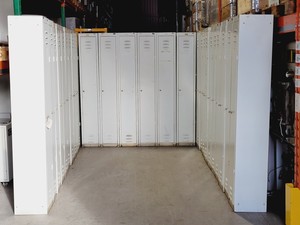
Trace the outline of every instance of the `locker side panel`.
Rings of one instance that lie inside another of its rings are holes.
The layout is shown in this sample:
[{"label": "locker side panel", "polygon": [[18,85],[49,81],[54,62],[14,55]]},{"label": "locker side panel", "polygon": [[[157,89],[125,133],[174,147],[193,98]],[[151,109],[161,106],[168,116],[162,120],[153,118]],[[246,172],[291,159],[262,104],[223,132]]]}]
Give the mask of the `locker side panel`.
[{"label": "locker side panel", "polygon": [[[46,48],[45,39],[46,30],[44,30],[44,21],[43,17],[32,16],[24,17],[16,17],[10,16],[8,19],[10,53],[11,93],[12,119],[14,118],[12,122],[13,140],[14,192],[14,211],[16,215],[33,214],[47,214],[48,208],[47,164],[46,121],[46,100],[44,68],[45,60],[44,49]],[[35,103],[24,109],[24,99]],[[34,84],[31,89],[26,84]],[[28,56],[29,51],[34,58]],[[23,165],[26,161],[26,166]]]},{"label": "locker side panel", "polygon": [[98,74],[97,67],[98,69],[97,44],[97,36],[94,34],[79,34],[80,67],[81,95],[81,109],[82,131],[82,145],[87,146],[98,146],[100,143],[99,137],[98,106]]}]

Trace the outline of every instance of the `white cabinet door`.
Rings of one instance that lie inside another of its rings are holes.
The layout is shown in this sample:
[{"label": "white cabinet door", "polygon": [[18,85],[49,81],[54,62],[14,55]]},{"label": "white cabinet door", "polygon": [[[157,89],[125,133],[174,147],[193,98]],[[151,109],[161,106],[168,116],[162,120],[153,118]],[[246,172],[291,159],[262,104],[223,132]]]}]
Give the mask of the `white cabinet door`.
[{"label": "white cabinet door", "polygon": [[155,60],[155,35],[151,33],[152,34],[139,34],[138,37],[138,77],[139,84],[138,88],[139,98],[139,145],[145,146],[149,145],[154,146],[156,143],[156,120],[155,87],[156,89],[155,80],[156,65]]},{"label": "white cabinet door", "polygon": [[135,34],[118,34],[118,74],[119,80],[120,102],[120,143],[122,146],[131,145],[137,145],[137,127],[136,104],[136,47]]},{"label": "white cabinet door", "polygon": [[81,109],[82,131],[82,144],[85,146],[97,146],[100,144],[99,140],[98,109],[98,71],[98,67],[97,52],[98,48],[97,43],[97,34],[79,34],[79,40],[80,62],[80,70],[81,92]]},{"label": "white cabinet door", "polygon": [[195,33],[178,33],[177,36],[177,101],[177,140],[179,145],[195,145]]},{"label": "white cabinet door", "polygon": [[158,80],[158,143],[161,145],[172,145],[176,144],[176,64],[175,66],[176,52],[175,48],[176,37],[174,33],[157,33],[157,52]]},{"label": "white cabinet door", "polygon": [[100,89],[101,97],[101,113],[100,130],[101,128],[103,146],[118,146],[118,117],[117,112],[118,108],[117,103],[117,72],[116,49],[116,34],[99,34],[99,63],[100,77],[101,91]]}]

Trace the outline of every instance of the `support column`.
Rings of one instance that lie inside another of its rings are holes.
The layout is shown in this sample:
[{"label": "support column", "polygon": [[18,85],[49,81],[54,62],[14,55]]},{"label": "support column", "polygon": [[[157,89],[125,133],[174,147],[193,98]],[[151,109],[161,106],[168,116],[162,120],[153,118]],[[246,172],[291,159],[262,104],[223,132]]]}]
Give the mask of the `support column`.
[{"label": "support column", "polygon": [[22,7],[21,0],[13,0],[14,10],[14,14],[17,15],[21,15],[22,13]]}]

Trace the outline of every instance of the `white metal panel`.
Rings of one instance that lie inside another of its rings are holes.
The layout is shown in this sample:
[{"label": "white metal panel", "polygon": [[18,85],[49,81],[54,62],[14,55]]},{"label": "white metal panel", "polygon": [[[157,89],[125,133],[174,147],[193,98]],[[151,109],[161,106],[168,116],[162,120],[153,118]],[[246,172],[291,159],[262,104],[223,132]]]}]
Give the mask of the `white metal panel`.
[{"label": "white metal panel", "polygon": [[100,144],[99,135],[99,122],[98,98],[98,57],[97,51],[98,47],[97,42],[97,34],[79,34],[80,69],[81,107],[82,134],[82,144],[85,146],[97,146]]},{"label": "white metal panel", "polygon": [[[239,21],[239,36],[238,61],[237,72],[238,76],[237,83],[237,104],[236,113],[237,117],[236,136],[236,148],[235,175],[235,197],[234,201],[235,211],[258,211],[265,212],[267,207],[266,205],[267,195],[267,177],[268,155],[269,133],[269,112],[271,77],[272,47],[273,25],[273,15],[264,15],[259,17],[242,15]],[[249,95],[249,89],[253,91]],[[255,167],[252,166],[255,161]],[[259,39],[259,44],[256,43]]]},{"label": "white metal panel", "polygon": [[[64,112],[64,106],[67,98],[64,87],[69,82],[69,78],[64,76],[71,76],[64,71],[68,66],[64,59],[65,54],[64,49],[69,43],[64,41],[63,29],[53,24],[53,22],[41,16],[10,16],[9,21],[10,47],[10,61],[12,80],[11,78],[12,108],[12,117],[14,173],[14,200],[15,214],[47,214],[48,211],[54,200],[63,176],[66,172],[69,165],[66,165],[64,151],[65,133],[61,132],[66,129],[65,124],[63,121],[64,117],[69,118],[70,114]],[[24,99],[29,99],[33,104],[24,111]],[[31,57],[27,57],[28,52],[32,53]]]},{"label": "white metal panel", "polygon": [[102,116],[100,124],[101,124],[100,128],[103,136],[102,138],[103,146],[117,146],[119,142],[118,139],[119,132],[118,115],[118,110],[119,108],[117,102],[117,65],[116,50],[117,38],[115,34],[99,34],[99,68],[100,72],[101,94],[101,114]]},{"label": "white metal panel", "polygon": [[137,133],[136,92],[136,47],[135,34],[118,34],[118,69],[120,101],[120,143],[122,146],[127,145],[137,145]]},{"label": "white metal panel", "polygon": [[5,122],[0,120],[0,182],[4,182],[5,183],[11,181],[13,177],[12,162],[12,139],[11,126],[10,122]]},{"label": "white metal panel", "polygon": [[158,116],[157,114],[158,122],[158,145],[174,145],[176,142],[176,61],[175,63],[176,55],[176,38],[175,33],[156,33],[157,45],[157,59],[158,93]]},{"label": "white metal panel", "polygon": [[177,36],[177,101],[177,141],[179,145],[195,145],[195,59],[196,55],[195,42],[195,33],[178,33]]},{"label": "white metal panel", "polygon": [[139,145],[147,146],[152,146],[156,145],[156,107],[155,101],[156,93],[156,79],[155,72],[156,74],[155,51],[155,34],[151,33],[144,33],[138,34],[138,80],[139,84],[138,88],[139,96]]},{"label": "white metal panel", "polygon": [[[205,157],[213,169],[234,207],[236,212],[266,212],[267,187],[268,139],[270,87],[272,44],[273,16],[244,15],[224,22],[220,25],[216,25],[200,34],[203,38],[208,37],[208,46],[203,45],[203,50],[209,50],[202,56],[207,65],[201,64],[205,69],[200,71],[200,90],[204,90],[199,103],[207,101],[207,110],[200,108],[200,117],[206,124],[199,123],[201,131],[205,131],[204,127],[208,128],[206,134],[200,133],[201,147]],[[202,47],[201,37],[199,43]],[[260,40],[258,45],[256,40]]]},{"label": "white metal panel", "polygon": [[[41,17],[31,17],[9,17],[10,56],[11,88],[13,143],[14,186],[14,198],[15,214],[44,214],[48,212],[47,185],[46,134],[46,129],[45,86],[45,77],[40,75],[44,73],[44,51],[45,46],[44,27],[44,19]],[[25,98],[35,103],[24,111],[24,104],[20,104]],[[36,85],[34,89],[23,84],[32,84]],[[28,57],[29,51],[34,58]],[[34,61],[34,66],[29,66],[32,61]],[[25,167],[23,162],[27,162]]]}]

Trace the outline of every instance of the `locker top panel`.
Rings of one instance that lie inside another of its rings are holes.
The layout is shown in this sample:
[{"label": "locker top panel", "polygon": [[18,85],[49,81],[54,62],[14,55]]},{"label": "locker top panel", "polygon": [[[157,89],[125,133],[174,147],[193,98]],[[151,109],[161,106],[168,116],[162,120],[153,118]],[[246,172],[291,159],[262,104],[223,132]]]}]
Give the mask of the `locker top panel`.
[{"label": "locker top panel", "polygon": [[138,37],[151,37],[155,36],[155,33],[138,33],[138,35],[137,33]]},{"label": "locker top panel", "polygon": [[77,35],[80,37],[78,38],[83,37],[97,37],[97,34],[95,33],[81,33]]},{"label": "locker top panel", "polygon": [[98,36],[101,37],[116,37],[116,33],[98,33]]},{"label": "locker top panel", "polygon": [[177,33],[178,38],[179,37],[186,36],[192,36],[196,37],[196,33],[194,32],[180,32],[182,33]]}]

